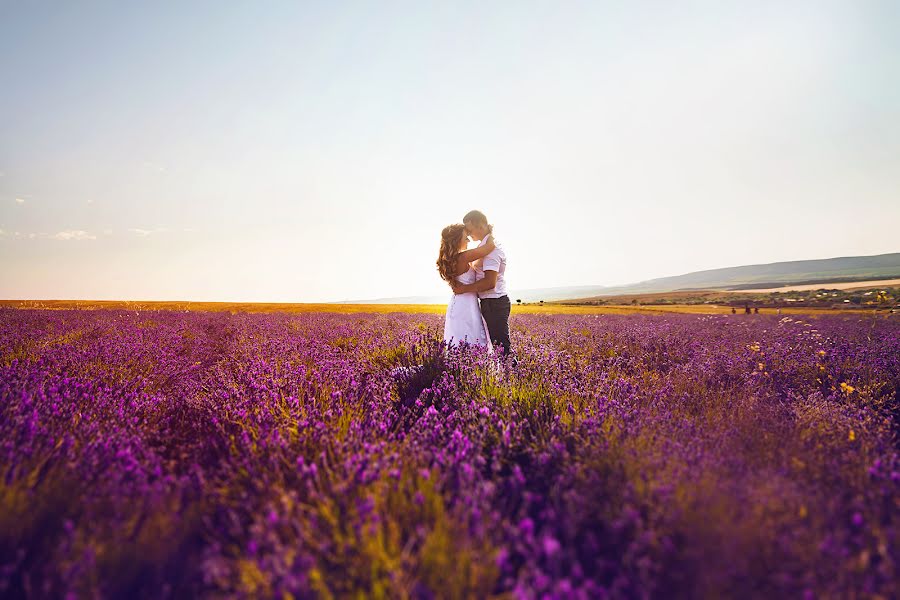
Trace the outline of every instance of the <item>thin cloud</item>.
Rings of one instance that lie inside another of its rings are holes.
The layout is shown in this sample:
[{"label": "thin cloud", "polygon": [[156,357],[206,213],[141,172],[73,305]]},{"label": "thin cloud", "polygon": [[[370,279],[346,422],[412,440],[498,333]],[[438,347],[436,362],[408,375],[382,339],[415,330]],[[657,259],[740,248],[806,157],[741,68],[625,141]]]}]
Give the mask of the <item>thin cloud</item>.
[{"label": "thin cloud", "polygon": [[63,230],[53,234],[44,232],[22,232],[18,231],[12,232],[0,230],[0,237],[10,236],[14,239],[26,239],[30,240],[41,239],[48,239],[60,241],[74,241],[97,240],[96,235],[83,230]]},{"label": "thin cloud", "polygon": [[[77,241],[96,240],[97,236],[87,231],[83,230],[68,229],[56,232],[51,234],[43,232],[24,232],[15,231],[13,237],[16,239],[50,239],[60,241]],[[26,195],[23,197],[15,197],[15,202],[19,205],[23,205],[30,196]],[[10,234],[0,229],[0,237],[5,237]],[[89,199],[88,204],[94,201]]]},{"label": "thin cloud", "polygon": [[72,241],[97,240],[96,236],[85,231],[81,230],[64,230],[52,235],[52,239],[63,241]]},{"label": "thin cloud", "polygon": [[170,231],[170,229],[166,227],[160,227],[152,229],[134,228],[129,228],[128,231],[137,235],[141,237],[146,237],[158,233],[164,233]]}]

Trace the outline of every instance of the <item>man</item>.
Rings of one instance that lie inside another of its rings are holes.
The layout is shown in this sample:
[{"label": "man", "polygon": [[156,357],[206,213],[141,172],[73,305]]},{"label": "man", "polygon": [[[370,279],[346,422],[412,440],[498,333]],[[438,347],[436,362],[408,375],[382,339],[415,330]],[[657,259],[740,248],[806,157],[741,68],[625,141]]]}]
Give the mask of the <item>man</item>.
[{"label": "man", "polygon": [[[472,284],[464,284],[454,281],[452,285],[455,293],[477,292],[480,300],[481,311],[487,325],[492,343],[502,345],[505,355],[510,355],[509,320],[511,303],[508,296],[505,277],[506,263],[506,254],[501,244],[494,239],[496,247],[491,253],[473,264],[476,274],[476,281]],[[479,247],[486,242],[486,237],[492,232],[492,228],[483,212],[473,210],[466,214],[463,220],[467,233],[473,240],[480,241]]]}]

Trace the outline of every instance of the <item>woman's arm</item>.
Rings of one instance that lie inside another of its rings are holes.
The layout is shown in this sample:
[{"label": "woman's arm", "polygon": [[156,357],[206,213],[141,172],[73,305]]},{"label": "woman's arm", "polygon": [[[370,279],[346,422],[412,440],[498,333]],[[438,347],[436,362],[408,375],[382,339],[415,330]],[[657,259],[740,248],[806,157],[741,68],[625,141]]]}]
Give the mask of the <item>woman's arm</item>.
[{"label": "woman's arm", "polygon": [[471,292],[480,292],[492,289],[496,286],[498,275],[498,271],[484,271],[484,278],[471,284],[463,284],[457,281],[454,281],[450,284],[455,294],[459,294]]},{"label": "woman's arm", "polygon": [[470,263],[486,256],[495,249],[495,246],[492,235],[489,235],[484,245],[464,251],[459,254],[459,259],[467,263]]}]

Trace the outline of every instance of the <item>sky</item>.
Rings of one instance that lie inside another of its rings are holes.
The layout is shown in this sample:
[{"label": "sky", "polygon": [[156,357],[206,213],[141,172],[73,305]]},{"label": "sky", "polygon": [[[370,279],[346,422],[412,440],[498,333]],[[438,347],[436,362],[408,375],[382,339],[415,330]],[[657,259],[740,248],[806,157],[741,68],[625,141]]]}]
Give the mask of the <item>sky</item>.
[{"label": "sky", "polygon": [[0,1],[0,298],[312,302],[450,293],[435,268],[441,229],[477,207],[488,215],[507,254],[510,290],[569,285],[616,285],[715,267],[900,251],[900,3],[892,1],[694,2],[633,1],[613,2],[28,2]]}]

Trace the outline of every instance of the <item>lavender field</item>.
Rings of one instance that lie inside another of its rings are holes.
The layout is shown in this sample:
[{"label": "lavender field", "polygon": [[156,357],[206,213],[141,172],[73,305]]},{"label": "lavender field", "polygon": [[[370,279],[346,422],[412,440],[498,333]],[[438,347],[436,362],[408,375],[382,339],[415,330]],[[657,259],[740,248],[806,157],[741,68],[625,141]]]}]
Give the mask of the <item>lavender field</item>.
[{"label": "lavender field", "polygon": [[47,598],[333,597],[710,598],[890,598],[898,594],[898,388],[900,384],[900,321],[868,315],[800,317],[724,316],[514,315],[511,324],[519,365],[500,364],[476,348],[445,353],[441,347],[442,316],[418,314],[268,314],[156,311],[1,310],[0,331],[0,596]]}]

